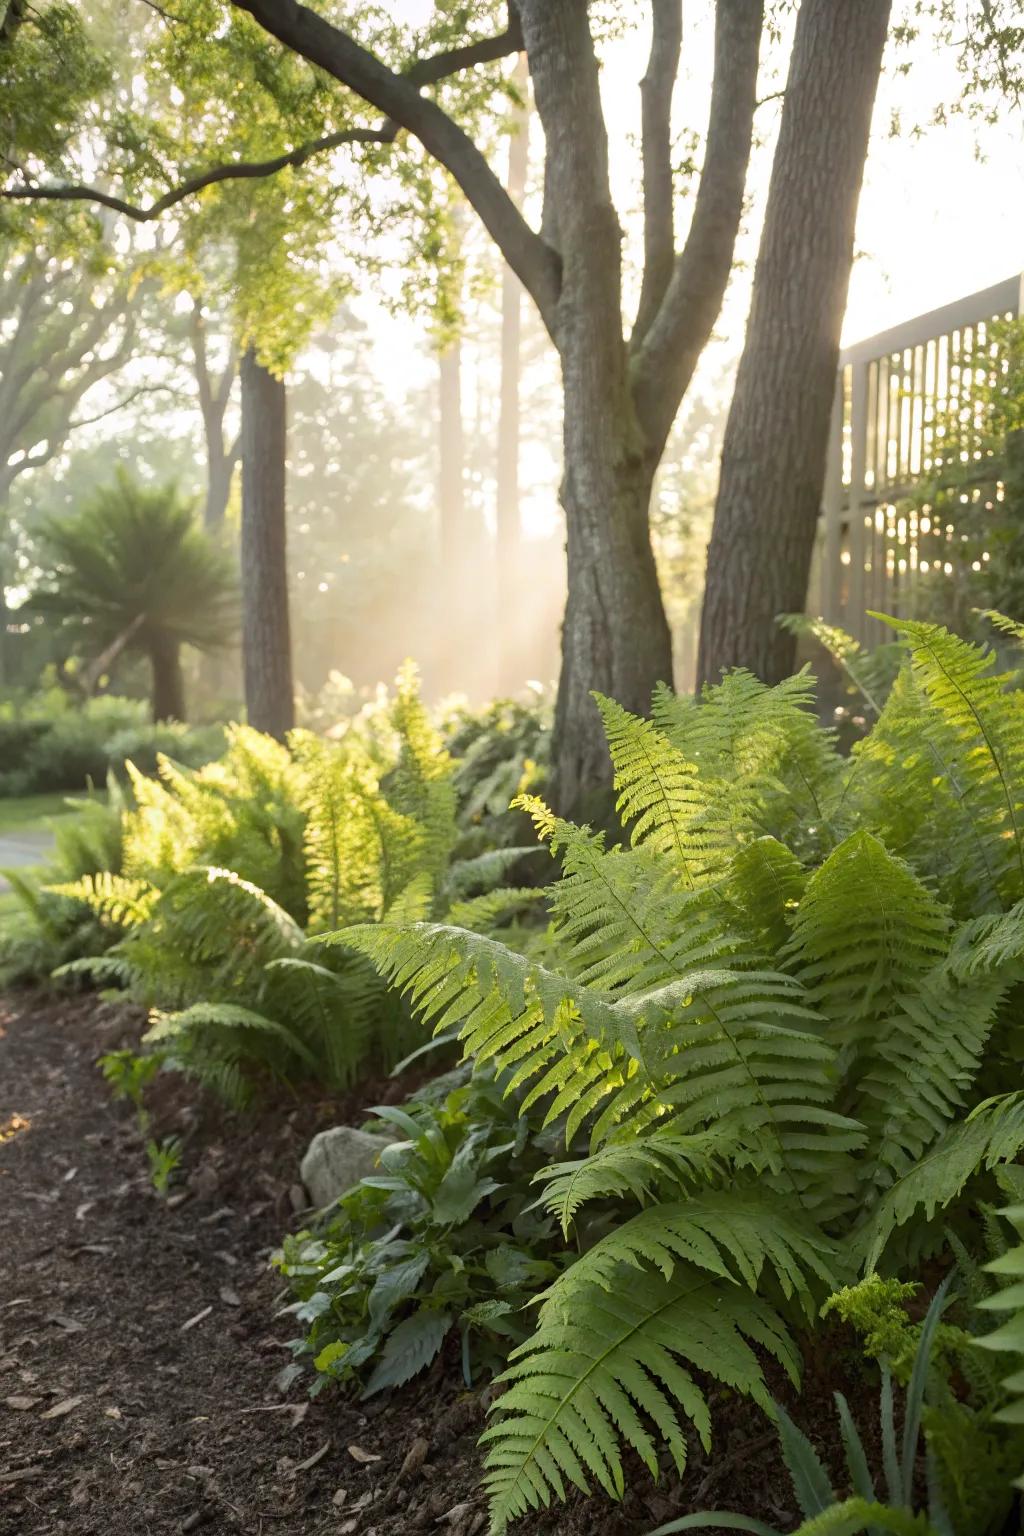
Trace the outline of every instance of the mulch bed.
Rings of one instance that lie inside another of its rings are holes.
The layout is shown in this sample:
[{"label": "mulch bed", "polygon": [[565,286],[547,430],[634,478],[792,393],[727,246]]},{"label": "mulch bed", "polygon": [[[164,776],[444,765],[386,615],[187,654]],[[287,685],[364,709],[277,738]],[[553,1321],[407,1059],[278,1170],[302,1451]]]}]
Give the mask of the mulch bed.
[{"label": "mulch bed", "polygon": [[[309,1402],[302,1379],[283,1388],[276,1379],[289,1360],[290,1318],[275,1315],[282,1285],[266,1261],[301,1204],[296,1171],[309,1137],[323,1125],[362,1119],[361,1107],[396,1095],[395,1084],[368,1085],[350,1102],[282,1097],[249,1123],[171,1095],[158,1106],[160,1132],[185,1136],[183,1175],[169,1203],[153,1194],[132,1112],[112,1101],[94,1061],[101,1052],[130,1040],[138,1021],[94,999],[19,995],[0,1000],[0,1532],[31,1536],[168,1536],[191,1532],[241,1531],[256,1536],[412,1536],[418,1532],[479,1536],[486,1528],[475,1441],[484,1419],[484,1395],[465,1390],[453,1357],[401,1392],[363,1406],[331,1393]],[[796,1518],[775,1442],[761,1414],[739,1399],[719,1397],[714,1458],[706,1461],[697,1445],[683,1487],[671,1476],[655,1486],[639,1466],[623,1505],[579,1499],[567,1508],[522,1522],[532,1536],[638,1536],[677,1514],[708,1505],[743,1510],[785,1527]],[[822,1383],[800,1401],[804,1423],[828,1425],[837,1359],[834,1352],[810,1374]]]}]

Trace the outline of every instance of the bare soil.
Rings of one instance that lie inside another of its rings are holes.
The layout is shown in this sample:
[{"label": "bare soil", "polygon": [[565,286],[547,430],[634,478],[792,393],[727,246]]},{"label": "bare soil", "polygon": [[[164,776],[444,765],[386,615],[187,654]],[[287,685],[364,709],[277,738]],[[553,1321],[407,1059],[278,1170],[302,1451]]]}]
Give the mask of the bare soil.
[{"label": "bare soil", "polygon": [[[476,1441],[484,1419],[487,1393],[466,1391],[452,1356],[398,1394],[364,1407],[335,1394],[309,1401],[306,1380],[280,1383],[292,1329],[268,1258],[284,1230],[301,1222],[297,1166],[309,1138],[322,1125],[362,1119],[362,1108],[396,1092],[394,1083],[369,1084],[350,1101],[283,1097],[249,1121],[194,1107],[190,1095],[171,1093],[158,1107],[159,1131],[184,1135],[183,1176],[168,1201],[154,1195],[131,1110],[112,1101],[95,1063],[99,1053],[131,1039],[139,1021],[94,999],[19,995],[0,1000],[0,1533],[27,1536],[157,1536],[228,1531],[264,1536],[410,1536],[427,1531],[476,1536],[486,1528]],[[580,1498],[567,1508],[522,1522],[532,1536],[637,1536],[687,1510],[718,1506],[745,1511],[785,1528],[797,1519],[774,1439],[763,1416],[744,1401],[718,1394],[714,1458],[695,1445],[684,1485],[671,1475],[655,1485],[639,1465],[623,1505]],[[811,1362],[800,1418],[814,1429],[831,1425],[830,1389],[856,1357],[842,1341]]]}]

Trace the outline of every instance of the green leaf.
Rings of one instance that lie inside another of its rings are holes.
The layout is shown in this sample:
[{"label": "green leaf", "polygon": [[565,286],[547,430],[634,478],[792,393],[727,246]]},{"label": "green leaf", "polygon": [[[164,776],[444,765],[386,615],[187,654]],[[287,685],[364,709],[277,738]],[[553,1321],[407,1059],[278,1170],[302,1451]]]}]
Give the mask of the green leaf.
[{"label": "green leaf", "polygon": [[453,1321],[449,1314],[422,1308],[403,1321],[390,1333],[379,1360],[362,1394],[364,1400],[385,1389],[402,1385],[428,1366],[438,1354]]}]

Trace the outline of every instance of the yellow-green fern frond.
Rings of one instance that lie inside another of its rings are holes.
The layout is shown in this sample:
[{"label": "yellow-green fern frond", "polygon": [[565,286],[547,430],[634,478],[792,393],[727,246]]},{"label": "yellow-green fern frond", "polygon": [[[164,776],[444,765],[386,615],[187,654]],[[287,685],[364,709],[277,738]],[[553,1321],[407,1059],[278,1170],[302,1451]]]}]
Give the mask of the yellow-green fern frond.
[{"label": "yellow-green fern frond", "polygon": [[150,917],[159,893],[148,881],[103,872],[93,875],[87,875],[75,882],[44,887],[55,895],[81,903],[104,923],[116,928],[126,930],[136,927]]}]

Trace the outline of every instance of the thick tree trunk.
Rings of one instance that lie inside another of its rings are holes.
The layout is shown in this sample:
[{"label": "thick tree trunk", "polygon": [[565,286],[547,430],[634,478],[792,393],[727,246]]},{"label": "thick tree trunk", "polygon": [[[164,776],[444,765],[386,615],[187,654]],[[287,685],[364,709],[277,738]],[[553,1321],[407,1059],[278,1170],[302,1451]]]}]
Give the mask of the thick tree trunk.
[{"label": "thick tree trunk", "polygon": [[556,705],[550,798],[563,815],[602,820],[610,786],[610,762],[592,689],[612,696],[629,709],[647,712],[652,688],[660,680],[671,682],[671,644],[650,541],[647,509],[655,464],[636,422],[621,316],[621,231],[609,189],[606,139],[586,0],[566,0],[554,7],[545,0],[523,0],[519,7],[539,114],[546,136],[546,194],[550,233],[562,259],[562,284],[553,334],[562,362],[564,398],[562,503],[566,514],[569,595],[562,632],[563,658]]},{"label": "thick tree trunk", "polygon": [[779,628],[776,616],[804,608],[822,493],[840,336],[852,260],[856,215],[891,0],[801,0],[744,347],[724,440],[720,483],[709,552],[698,664],[699,681],[716,681],[723,669],[744,665],[768,682],[777,682],[794,669],[796,639]]},{"label": "thick tree trunk", "polygon": [[[552,798],[561,813],[600,824],[608,812],[609,757],[592,690],[606,694],[636,713],[648,714],[654,683],[672,681],[672,646],[649,535],[650,468],[626,446],[610,411],[597,413],[567,407],[566,466],[562,492],[567,528],[568,599],[563,627],[562,662],[555,713],[556,754]],[[574,392],[566,407],[577,405]]]},{"label": "thick tree trunk", "polygon": [[[520,608],[523,598],[520,585],[522,551],[519,487],[522,284],[506,263],[502,275],[500,362],[500,395],[496,474],[496,569],[497,613],[496,618],[498,691],[514,692],[524,680],[518,663],[523,635]],[[510,140],[506,189],[517,206],[521,206],[525,192],[529,147],[529,110],[524,98],[530,86],[526,55],[520,54],[514,77],[525,103],[516,114]]]},{"label": "thick tree trunk", "polygon": [[243,619],[244,686],[248,723],[282,740],[294,724],[294,702],[286,553],[286,396],[284,383],[262,367],[251,347],[242,359],[242,511],[241,550]]},{"label": "thick tree trunk", "polygon": [[152,674],[152,691],[151,708],[154,722],[177,721],[185,722],[186,716],[184,677],[181,662],[181,648],[179,642],[169,636],[155,636],[148,647]]}]

